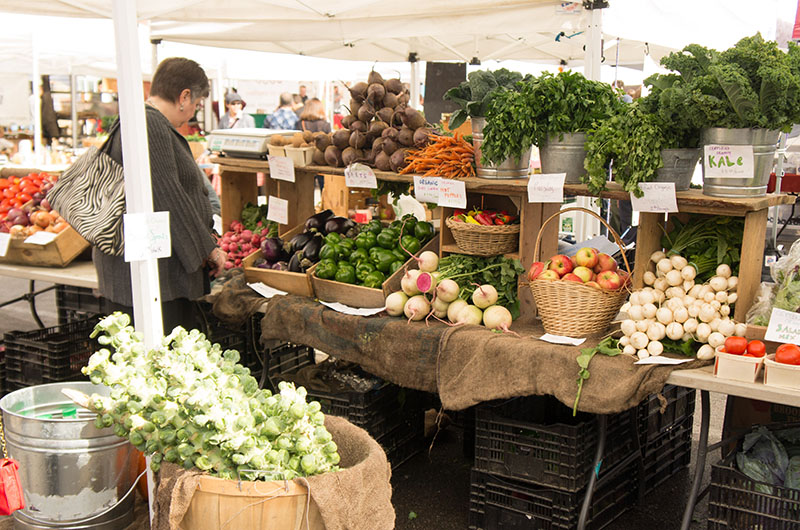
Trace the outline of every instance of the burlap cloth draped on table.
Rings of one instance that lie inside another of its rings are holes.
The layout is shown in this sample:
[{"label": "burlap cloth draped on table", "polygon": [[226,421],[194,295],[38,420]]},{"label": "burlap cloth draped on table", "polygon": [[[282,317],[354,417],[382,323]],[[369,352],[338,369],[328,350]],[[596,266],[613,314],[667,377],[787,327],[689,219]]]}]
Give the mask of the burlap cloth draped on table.
[{"label": "burlap cloth draped on table", "polygon": [[[313,500],[319,509],[327,530],[390,530],[394,528],[395,514],[391,501],[391,469],[383,450],[364,430],[339,417],[328,416],[325,423],[338,446],[342,470],[336,473],[328,473],[307,478]],[[199,470],[187,471],[176,465],[165,462],[156,477],[156,498],[154,508],[155,513],[152,528],[156,530],[175,530],[182,521],[197,487]],[[236,528],[234,520],[231,527]]]},{"label": "burlap cloth draped on table", "polygon": [[[576,397],[579,348],[546,343],[535,339],[495,333],[479,326],[448,327],[440,323],[408,323],[403,319],[377,316],[368,318],[345,315],[331,310],[308,298],[290,295],[271,299],[262,322],[262,339],[277,339],[311,346],[341,359],[357,363],[370,373],[404,387],[438,393],[445,409],[460,410],[484,401],[520,396],[551,394],[571,408]],[[600,414],[610,414],[630,409],[652,394],[660,391],[674,366],[638,365],[628,356],[610,357],[596,354],[589,367],[591,378],[585,382],[578,410]],[[538,327],[520,328],[513,326],[522,337],[539,337],[544,331]],[[702,365],[703,361],[692,361],[676,368],[690,368]],[[593,345],[598,341],[588,340],[582,347]]]}]

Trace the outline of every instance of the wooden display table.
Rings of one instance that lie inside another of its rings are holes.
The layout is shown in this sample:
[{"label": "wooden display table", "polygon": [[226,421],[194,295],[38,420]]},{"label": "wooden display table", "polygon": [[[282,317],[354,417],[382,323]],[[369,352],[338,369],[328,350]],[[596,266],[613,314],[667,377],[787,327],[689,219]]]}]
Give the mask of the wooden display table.
[{"label": "wooden display table", "polygon": [[[744,322],[746,313],[752,304],[761,280],[767,223],[768,208],[772,206],[795,203],[795,196],[769,194],[762,197],[737,199],[708,197],[699,190],[693,189],[676,193],[679,213],[718,215],[745,217],[744,234],[740,254],[740,261],[738,295],[734,317],[737,321]],[[643,275],[646,269],[643,265],[655,251],[661,249],[661,238],[663,234],[664,214],[654,213],[640,213],[636,244],[635,267],[633,282],[634,288],[641,288],[643,284]],[[629,193],[622,190],[618,183],[609,183],[607,191],[601,194],[601,198],[629,200]],[[566,195],[591,196],[586,185],[566,185],[564,189]]]}]

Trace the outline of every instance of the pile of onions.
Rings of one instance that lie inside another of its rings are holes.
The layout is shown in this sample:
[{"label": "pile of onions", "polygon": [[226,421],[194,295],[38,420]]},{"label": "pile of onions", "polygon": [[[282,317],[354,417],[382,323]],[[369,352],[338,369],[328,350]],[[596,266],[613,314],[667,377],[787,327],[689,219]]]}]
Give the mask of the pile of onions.
[{"label": "pile of onions", "polygon": [[663,351],[663,345],[660,341],[666,338],[677,341],[693,339],[704,344],[696,355],[700,359],[706,360],[714,357],[714,349],[731,336],[744,336],[747,325],[731,320],[732,306],[737,300],[738,277],[733,276],[729,266],[723,263],[717,267],[715,276],[704,284],[695,284],[696,270],[685,258],[679,255],[666,256],[661,250],[652,254],[650,261],[655,270],[646,271],[643,279],[647,287],[632,293],[629,300],[621,309],[630,317],[621,323],[622,336],[620,343],[624,353],[643,358],[660,355]]}]

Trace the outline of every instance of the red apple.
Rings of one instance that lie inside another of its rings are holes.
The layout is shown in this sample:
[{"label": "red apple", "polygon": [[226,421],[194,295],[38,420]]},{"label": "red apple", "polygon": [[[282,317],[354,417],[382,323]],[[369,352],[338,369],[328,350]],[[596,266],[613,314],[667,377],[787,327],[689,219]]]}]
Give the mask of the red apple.
[{"label": "red apple", "polygon": [[617,270],[616,272],[620,277],[621,280],[623,284],[623,286],[628,285],[632,282],[632,278],[631,277],[626,271],[622,270]]},{"label": "red apple", "polygon": [[560,278],[557,272],[553,270],[547,270],[543,272],[537,277],[537,280],[557,280]]},{"label": "red apple", "polygon": [[598,253],[596,249],[588,247],[583,248],[579,249],[575,256],[576,261],[578,266],[582,266],[591,269],[595,267],[599,263],[598,257]]},{"label": "red apple", "polygon": [[581,277],[573,273],[566,273],[561,279],[565,281],[570,281],[580,283],[584,283]]},{"label": "red apple", "polygon": [[571,255],[570,260],[573,266],[573,269],[578,266],[578,262],[577,261],[576,256],[572,256]]},{"label": "red apple", "polygon": [[599,273],[605,271],[617,271],[617,264],[615,260],[609,255],[601,252],[598,256],[598,263],[593,269],[595,273]]},{"label": "red apple", "polygon": [[608,290],[617,290],[621,288],[623,284],[623,281],[617,273],[613,271],[601,271],[597,276],[597,282],[603,289]]},{"label": "red apple", "polygon": [[585,284],[585,285],[590,286],[594,288],[602,290],[602,287],[595,281],[590,281]]},{"label": "red apple", "polygon": [[544,272],[546,268],[546,264],[542,262],[533,262],[529,269],[528,276],[529,281],[533,281],[543,272]]},{"label": "red apple", "polygon": [[551,258],[550,263],[548,268],[556,272],[561,276],[571,272],[574,268],[571,260],[568,256],[562,255],[556,255]]},{"label": "red apple", "polygon": [[594,274],[591,269],[585,266],[577,266],[572,272],[572,274],[576,275],[581,278],[581,280],[585,283],[593,280]]}]

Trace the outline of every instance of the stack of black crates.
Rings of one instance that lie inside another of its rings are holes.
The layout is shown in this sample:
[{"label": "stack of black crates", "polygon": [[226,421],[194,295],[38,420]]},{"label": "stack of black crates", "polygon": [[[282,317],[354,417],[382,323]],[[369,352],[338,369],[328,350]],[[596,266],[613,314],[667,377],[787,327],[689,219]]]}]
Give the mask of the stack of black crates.
[{"label": "stack of black crates", "polygon": [[[661,394],[666,401],[662,414],[662,400],[652,395],[634,410],[608,416],[605,453],[598,470],[593,467],[598,435],[596,416],[580,413],[573,418],[571,409],[549,396],[539,396],[484,403],[475,408],[475,458],[471,478],[469,529],[478,530],[545,528],[555,530],[570,530],[576,528],[591,473],[597,473],[598,479],[589,514],[589,528],[596,530],[603,528],[635,504],[641,496],[654,490],[658,485],[689,465],[695,391],[667,385]],[[641,451],[643,474],[640,469],[636,450]]]}]

